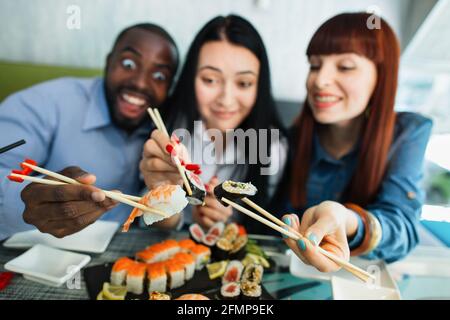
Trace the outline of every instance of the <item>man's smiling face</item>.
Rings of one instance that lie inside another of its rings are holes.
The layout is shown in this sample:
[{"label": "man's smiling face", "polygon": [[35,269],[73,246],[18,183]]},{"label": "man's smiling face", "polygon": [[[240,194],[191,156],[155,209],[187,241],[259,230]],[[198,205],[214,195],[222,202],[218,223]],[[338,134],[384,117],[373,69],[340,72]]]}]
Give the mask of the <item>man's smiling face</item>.
[{"label": "man's smiling face", "polygon": [[165,100],[176,69],[177,58],[176,49],[172,43],[161,35],[145,29],[135,28],[126,32],[116,44],[108,56],[105,77],[105,83],[106,97],[113,122],[119,127],[130,132],[136,129],[148,120],[146,112],[147,107],[159,107]]}]

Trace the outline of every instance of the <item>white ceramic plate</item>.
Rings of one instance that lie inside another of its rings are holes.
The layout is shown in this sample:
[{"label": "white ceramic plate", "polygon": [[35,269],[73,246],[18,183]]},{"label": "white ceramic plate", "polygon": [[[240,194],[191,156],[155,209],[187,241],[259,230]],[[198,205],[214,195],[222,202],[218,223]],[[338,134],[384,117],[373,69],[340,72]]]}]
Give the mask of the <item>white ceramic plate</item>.
[{"label": "white ceramic plate", "polygon": [[[315,268],[305,264],[290,250],[286,253],[291,256],[290,266],[289,267],[292,275],[302,278],[312,278],[327,281],[331,281],[333,277],[338,277],[341,279],[347,280],[363,286],[367,286],[363,282],[347,271],[342,269],[337,272],[331,273],[324,273],[320,272]],[[394,290],[400,298],[400,292],[396,283],[389,272],[384,261],[380,260],[370,260],[359,258],[351,257],[350,262],[376,276],[376,281],[374,285],[378,287]]]},{"label": "white ceramic plate", "polygon": [[18,273],[23,274],[27,279],[54,286],[60,286],[69,280],[87,264],[91,260],[90,256],[82,254],[70,252],[53,248],[39,244],[34,246],[26,252],[5,264],[5,269]]},{"label": "white ceramic plate", "polygon": [[103,221],[99,220],[77,233],[60,239],[48,234],[42,233],[37,230],[28,231],[17,233],[10,237],[3,245],[8,248],[16,248],[20,249],[29,248],[37,244],[41,244],[52,247],[57,248],[82,252],[101,253],[105,252],[106,249],[119,226],[118,222]]}]

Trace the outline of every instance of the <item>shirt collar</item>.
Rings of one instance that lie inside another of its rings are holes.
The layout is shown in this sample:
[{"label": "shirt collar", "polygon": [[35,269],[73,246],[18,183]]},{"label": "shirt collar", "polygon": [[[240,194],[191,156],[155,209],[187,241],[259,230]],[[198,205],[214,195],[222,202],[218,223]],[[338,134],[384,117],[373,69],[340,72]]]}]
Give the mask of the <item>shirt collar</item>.
[{"label": "shirt collar", "polygon": [[357,151],[360,145],[360,141],[353,147],[351,151],[338,160],[329,155],[323,147],[320,142],[320,140],[316,131],[314,131],[313,138],[313,156],[312,167],[321,161],[325,161],[334,164],[340,165],[345,164],[347,159],[352,158],[357,156]]},{"label": "shirt collar", "polygon": [[83,126],[83,130],[87,130],[85,131],[96,129],[110,125],[112,123],[108,106],[106,100],[104,88],[104,78],[97,78],[93,86],[88,102],[88,109],[85,118]]}]

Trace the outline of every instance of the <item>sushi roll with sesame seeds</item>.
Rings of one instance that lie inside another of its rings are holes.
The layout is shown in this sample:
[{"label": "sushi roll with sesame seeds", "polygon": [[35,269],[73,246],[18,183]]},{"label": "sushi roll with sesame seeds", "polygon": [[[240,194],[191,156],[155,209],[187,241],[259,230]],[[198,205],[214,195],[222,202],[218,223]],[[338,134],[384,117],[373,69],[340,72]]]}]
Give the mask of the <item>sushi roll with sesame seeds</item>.
[{"label": "sushi roll with sesame seeds", "polygon": [[241,291],[243,299],[255,300],[260,298],[262,293],[261,285],[255,282],[253,282],[245,280],[246,281],[241,281],[240,285],[241,287]]},{"label": "sushi roll with sesame seeds", "polygon": [[143,263],[135,262],[130,268],[128,271],[126,279],[126,283],[127,291],[138,295],[142,294],[144,291],[144,282],[147,266],[147,265]]},{"label": "sushi roll with sesame seeds", "polygon": [[228,180],[222,183],[214,188],[214,194],[217,199],[225,206],[230,206],[226,203],[222,202],[222,197],[223,197],[229,200],[234,201],[250,196],[254,196],[257,192],[257,188],[250,183],[237,182]]},{"label": "sushi roll with sesame seeds", "polygon": [[135,261],[127,257],[122,257],[115,262],[112,268],[111,277],[111,284],[116,286],[123,285],[125,282],[128,271],[135,262]]}]

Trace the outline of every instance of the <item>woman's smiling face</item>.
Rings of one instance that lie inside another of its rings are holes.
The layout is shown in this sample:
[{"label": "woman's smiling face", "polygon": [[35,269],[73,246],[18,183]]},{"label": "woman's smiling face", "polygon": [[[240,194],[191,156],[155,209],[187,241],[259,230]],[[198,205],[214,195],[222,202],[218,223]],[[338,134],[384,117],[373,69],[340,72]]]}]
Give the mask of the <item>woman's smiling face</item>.
[{"label": "woman's smiling face", "polygon": [[307,98],[315,119],[320,123],[325,124],[344,124],[362,114],[368,105],[370,99],[374,91],[377,79],[377,72],[375,63],[367,58],[353,53],[345,53],[343,54],[319,55],[313,55],[309,57],[310,69],[306,83],[307,91]]},{"label": "woman's smiling face", "polygon": [[197,71],[195,79],[195,92],[200,115],[205,122],[206,128],[215,128],[224,132],[228,129],[234,129],[238,127],[250,113],[256,102],[260,63],[257,57],[249,50],[244,47],[231,44],[227,41],[223,40],[221,41],[213,41],[205,43],[200,50]]}]

